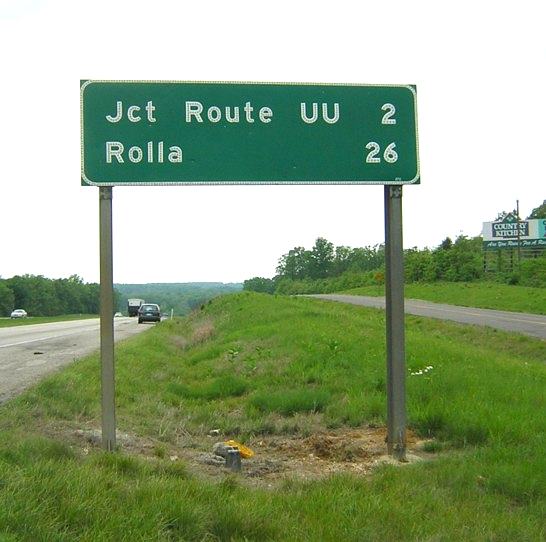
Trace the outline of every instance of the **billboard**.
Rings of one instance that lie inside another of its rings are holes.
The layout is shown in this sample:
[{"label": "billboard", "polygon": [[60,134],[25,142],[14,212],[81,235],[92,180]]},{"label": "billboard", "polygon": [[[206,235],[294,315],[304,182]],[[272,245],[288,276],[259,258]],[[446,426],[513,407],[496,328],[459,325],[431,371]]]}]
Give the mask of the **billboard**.
[{"label": "billboard", "polygon": [[501,249],[528,248],[546,248],[546,219],[538,219],[518,220],[516,216],[510,213],[504,219],[494,222],[484,222],[482,230],[483,242],[483,246],[484,250]]}]

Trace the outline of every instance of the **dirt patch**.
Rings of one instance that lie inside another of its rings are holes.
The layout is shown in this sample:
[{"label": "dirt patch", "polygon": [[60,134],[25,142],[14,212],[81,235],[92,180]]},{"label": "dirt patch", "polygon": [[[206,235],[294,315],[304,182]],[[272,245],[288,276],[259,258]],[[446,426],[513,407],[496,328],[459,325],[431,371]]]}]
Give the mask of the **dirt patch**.
[{"label": "dirt patch", "polygon": [[183,350],[187,349],[189,347],[190,341],[185,337],[181,335],[171,335],[169,338],[170,343],[178,349]]},{"label": "dirt patch", "polygon": [[210,339],[214,334],[215,329],[212,320],[203,320],[196,324],[194,328],[192,333],[191,342],[192,346],[198,345],[203,343]]},{"label": "dirt patch", "polygon": [[[363,428],[358,430],[342,429],[334,431],[317,433],[305,438],[268,437],[249,444],[256,453],[255,457],[243,462],[243,476],[264,478],[264,481],[275,482],[279,478],[318,479],[334,473],[344,473],[367,474],[379,465],[386,463],[401,464],[387,456],[386,428]],[[424,442],[417,439],[414,434],[408,433],[408,444],[407,464],[430,457],[423,450]]]},{"label": "dirt patch", "polygon": [[[238,476],[252,485],[272,487],[287,479],[314,480],[336,473],[368,474],[382,464],[402,465],[432,458],[424,449],[425,441],[419,439],[409,431],[407,437],[407,463],[400,463],[387,455],[386,438],[386,428],[367,427],[359,429],[341,429],[333,431],[318,432],[308,437],[288,436],[270,436],[257,438],[244,442],[255,454],[251,459],[242,459],[242,471]],[[224,477],[231,472],[211,453],[214,443],[230,437],[216,434],[198,437],[187,435],[175,446],[126,434],[118,433],[118,444],[125,453],[151,459],[158,458],[184,462],[194,474],[214,479]],[[96,429],[81,430],[71,431],[72,442],[87,454],[91,448],[100,448],[100,431]]]},{"label": "dirt patch", "polygon": [[196,323],[192,328],[190,337],[178,334],[169,336],[170,343],[178,349],[185,350],[205,342],[213,337],[215,329],[212,320],[203,320]]}]

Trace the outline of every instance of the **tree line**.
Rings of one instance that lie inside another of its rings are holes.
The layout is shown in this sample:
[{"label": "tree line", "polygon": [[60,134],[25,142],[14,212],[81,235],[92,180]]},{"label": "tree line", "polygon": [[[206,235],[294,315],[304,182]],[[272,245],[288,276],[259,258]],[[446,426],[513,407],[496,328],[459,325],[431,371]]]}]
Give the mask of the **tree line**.
[{"label": "tree line", "polygon": [[[345,290],[362,286],[384,283],[385,263],[385,249],[383,244],[360,248],[336,247],[324,238],[318,238],[312,249],[296,247],[279,258],[274,278],[255,277],[244,281],[242,289],[273,294],[324,293]],[[437,247],[420,249],[416,247],[404,250],[404,273],[406,282],[435,282],[439,281],[464,282],[487,279],[529,286],[546,287],[546,257],[523,260],[519,270],[486,276],[483,260],[482,238],[461,235],[453,241],[448,236]]]},{"label": "tree line", "polygon": [[[274,278],[255,277],[244,281],[243,289],[267,293],[291,294],[306,293],[322,293],[343,290],[371,284],[380,284],[384,283],[385,249],[383,244],[358,248],[343,246],[335,246],[325,238],[319,237],[312,248],[295,247],[279,258]],[[471,237],[460,235],[454,241],[448,236],[436,247],[420,249],[416,247],[404,250],[404,269],[406,282],[434,282],[438,281],[467,282],[489,278],[510,283],[531,286],[546,287],[546,256],[522,261],[517,272],[498,273],[494,276],[486,276],[483,261],[483,240],[481,236]],[[546,218],[546,199],[542,204],[533,209],[527,219]],[[504,212],[498,214],[496,221],[505,217],[508,213]]]},{"label": "tree line", "polygon": [[[100,310],[100,285],[96,283],[85,283],[77,274],[67,278],[51,279],[38,275],[27,274],[6,279],[0,278],[0,316],[8,316],[16,308],[25,309],[30,316],[54,316],[68,314],[98,314]],[[160,304],[162,310],[170,312],[171,307],[177,315],[186,314],[215,296],[242,290],[242,285],[234,283],[187,283],[183,284],[116,284],[114,288],[114,306],[119,312],[127,313],[127,299],[133,297],[146,299],[146,301]]]},{"label": "tree line", "polygon": [[[85,283],[78,275],[73,275],[67,278],[51,279],[38,275],[31,275],[27,274],[6,279],[0,279],[0,314],[8,317],[13,309],[18,308],[25,309],[30,316],[53,316],[65,314],[99,314],[99,284],[93,283]],[[116,291],[115,295],[120,296]]]},{"label": "tree line", "polygon": [[[308,291],[320,291],[329,288],[349,288],[369,284],[384,282],[385,248],[383,244],[354,248],[343,246],[337,246],[320,236],[311,249],[296,247],[279,257],[275,278],[271,279],[255,277],[244,282],[244,289],[272,293],[302,293]],[[483,272],[481,253],[481,238],[468,239],[464,236],[459,236],[454,243],[450,238],[446,238],[438,248],[432,250],[412,248],[404,251],[406,281],[435,281],[439,280],[458,281],[469,281],[480,277]]]},{"label": "tree line", "polygon": [[115,284],[115,288],[119,292],[120,296],[117,310],[126,313],[127,309],[127,299],[132,298],[143,299],[147,302],[159,304],[162,312],[170,313],[172,308],[175,315],[179,316],[187,314],[212,298],[224,294],[241,291],[242,287],[241,283],[227,283],[205,282],[203,283],[158,283],[136,284]]}]

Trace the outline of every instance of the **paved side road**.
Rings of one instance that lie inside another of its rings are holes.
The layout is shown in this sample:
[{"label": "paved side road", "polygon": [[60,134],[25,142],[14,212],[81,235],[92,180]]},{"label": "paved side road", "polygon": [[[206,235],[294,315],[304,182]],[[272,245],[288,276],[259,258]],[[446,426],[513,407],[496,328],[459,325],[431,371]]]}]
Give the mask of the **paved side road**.
[{"label": "paved side road", "polygon": [[[99,332],[99,318],[90,319],[0,328],[0,404],[37,381],[43,376],[84,356],[98,350],[100,345]],[[150,328],[150,324],[139,325],[136,318],[114,318],[115,341],[120,340]]]},{"label": "paved side road", "polygon": [[[460,323],[486,326],[506,331],[522,333],[546,341],[546,316],[540,315],[464,307],[435,303],[421,300],[405,299],[405,312],[409,314],[459,322]],[[317,294],[306,296],[327,300],[385,309],[385,298],[379,297],[358,296],[335,294]]]}]

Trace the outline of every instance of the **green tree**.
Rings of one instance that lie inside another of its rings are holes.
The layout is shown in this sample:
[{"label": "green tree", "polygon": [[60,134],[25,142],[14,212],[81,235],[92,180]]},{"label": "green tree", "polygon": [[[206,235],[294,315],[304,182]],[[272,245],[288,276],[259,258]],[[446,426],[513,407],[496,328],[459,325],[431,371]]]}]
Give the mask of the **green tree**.
[{"label": "green tree", "polygon": [[452,247],[447,250],[439,249],[435,251],[436,267],[436,275],[438,279],[450,281],[454,282],[475,280],[483,276],[482,247],[482,241],[481,237],[469,238],[463,235],[458,236]]},{"label": "green tree", "polygon": [[356,248],[352,249],[350,260],[349,270],[354,272],[378,270],[384,267],[385,261],[385,252],[383,243],[378,245]]},{"label": "green tree", "polygon": [[332,263],[331,272],[332,276],[339,276],[346,272],[349,268],[351,262],[352,248],[345,246],[339,246],[335,248],[334,259]]},{"label": "green tree", "polygon": [[526,218],[530,219],[546,219],[546,200],[544,200],[542,204],[532,210],[531,214]]},{"label": "green tree", "polygon": [[51,316],[63,314],[77,314],[86,313],[97,314],[99,310],[99,286],[95,284],[84,284],[83,280],[75,274],[66,279],[49,279],[42,276],[27,275],[13,277],[4,281],[6,285],[13,294],[13,306],[27,310],[30,315],[37,316]]},{"label": "green tree", "polygon": [[[84,313],[91,314],[99,314],[100,310],[100,288],[99,284],[95,283],[89,283],[85,285],[84,292]],[[114,305],[115,307],[119,306],[119,300],[121,295],[117,289],[114,289]]]},{"label": "green tree", "polygon": [[25,275],[25,278],[29,294],[28,309],[29,314],[47,316],[57,315],[62,313],[62,307],[56,292],[53,280],[41,276]]},{"label": "green tree", "polygon": [[432,282],[436,280],[436,265],[433,253],[428,249],[420,250],[415,247],[414,248],[405,250],[404,253],[404,270],[406,282]]},{"label": "green tree", "polygon": [[276,271],[279,276],[287,277],[293,280],[300,278],[304,278],[309,275],[310,261],[310,252],[303,247],[295,247],[286,254],[282,255],[278,262],[278,265]]},{"label": "green tree", "polygon": [[331,273],[334,260],[334,245],[325,239],[326,238],[318,237],[310,255],[310,278],[327,278]]},{"label": "green tree", "polygon": [[28,284],[27,276],[20,276],[16,275],[6,280],[6,284],[10,289],[13,293],[14,297],[13,305],[18,308],[23,308],[29,312],[30,300],[30,291]]},{"label": "green tree", "polygon": [[73,275],[66,279],[58,279],[54,281],[55,288],[60,312],[66,314],[81,314],[86,312],[85,288],[82,280],[78,275]]},{"label": "green tree", "polygon": [[7,285],[5,280],[0,280],[0,314],[5,316],[9,315],[14,308],[16,308],[14,305],[14,295],[12,290]]},{"label": "green tree", "polygon": [[450,237],[446,237],[439,246],[438,248],[441,250],[448,250],[452,248],[453,244],[453,242]]},{"label": "green tree", "polygon": [[250,291],[260,292],[264,293],[273,294],[275,290],[275,283],[272,279],[260,277],[256,277],[244,281],[243,286],[243,290]]},{"label": "green tree", "polygon": [[[127,311],[127,299],[132,298],[144,299],[148,302],[160,304],[162,312],[170,313],[172,309],[177,316],[187,314],[194,308],[219,295],[237,292],[242,289],[242,285],[237,283],[149,283],[147,284],[115,284],[114,292],[116,297],[115,305],[120,312]],[[96,285],[87,285],[88,289],[92,290]]]},{"label": "green tree", "polygon": [[522,285],[546,288],[546,257],[540,257],[527,259],[522,261],[521,266],[521,278],[520,282]]}]

